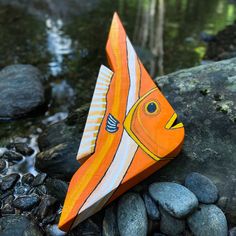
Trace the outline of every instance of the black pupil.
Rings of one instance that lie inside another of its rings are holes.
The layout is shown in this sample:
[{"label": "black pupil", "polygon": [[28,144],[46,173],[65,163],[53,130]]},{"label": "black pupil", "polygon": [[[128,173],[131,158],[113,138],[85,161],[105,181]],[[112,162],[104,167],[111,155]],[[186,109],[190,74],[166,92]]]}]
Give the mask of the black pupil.
[{"label": "black pupil", "polygon": [[152,101],[149,105],[148,103],[147,110],[150,114],[151,113],[155,112],[157,108],[155,103],[153,102]]}]

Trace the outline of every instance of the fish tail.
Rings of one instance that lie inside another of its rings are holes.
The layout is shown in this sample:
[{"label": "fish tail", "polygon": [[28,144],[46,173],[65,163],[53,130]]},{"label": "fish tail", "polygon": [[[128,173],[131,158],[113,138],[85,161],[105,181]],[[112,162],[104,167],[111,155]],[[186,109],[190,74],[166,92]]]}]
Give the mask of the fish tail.
[{"label": "fish tail", "polygon": [[101,161],[97,158],[95,153],[81,166],[73,176],[69,185],[69,186],[61,216],[59,223],[59,228],[64,231],[68,232],[72,228],[84,219],[90,216],[86,214],[86,211],[80,213],[80,211],[87,199],[92,193],[102,179],[106,171],[109,167],[109,161],[105,158]]}]

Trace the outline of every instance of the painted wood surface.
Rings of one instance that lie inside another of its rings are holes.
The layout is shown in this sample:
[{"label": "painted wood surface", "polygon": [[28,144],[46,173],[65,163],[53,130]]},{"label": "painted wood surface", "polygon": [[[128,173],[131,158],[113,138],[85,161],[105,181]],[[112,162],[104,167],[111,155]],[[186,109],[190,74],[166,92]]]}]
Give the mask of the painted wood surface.
[{"label": "painted wood surface", "polygon": [[71,181],[65,201],[59,224],[60,229],[68,231],[90,216],[97,212],[107,204],[166,164],[180,152],[184,138],[184,128],[182,123],[175,124],[177,115],[169,103],[156,86],[145,69],[137,55],[127,35],[117,14],[115,12],[112,22],[106,47],[107,56],[110,69],[101,66],[98,77],[87,120],[78,153],[77,158],[79,162],[83,163],[79,170],[75,173]]}]

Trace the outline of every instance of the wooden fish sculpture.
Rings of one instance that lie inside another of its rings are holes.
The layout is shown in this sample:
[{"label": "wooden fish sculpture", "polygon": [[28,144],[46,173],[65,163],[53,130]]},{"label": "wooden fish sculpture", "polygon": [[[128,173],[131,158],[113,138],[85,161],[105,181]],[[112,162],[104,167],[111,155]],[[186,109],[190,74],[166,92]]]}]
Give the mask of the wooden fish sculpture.
[{"label": "wooden fish sculpture", "polygon": [[78,161],[83,164],[74,175],[70,183],[59,223],[59,228],[65,231],[68,231],[90,216],[97,212],[104,206],[166,164],[180,152],[184,138],[184,128],[182,123],[176,123],[177,115],[171,106],[152,80],[139,59],[127,35],[117,14],[115,12],[112,22],[106,47],[109,65],[111,70],[104,66],[101,66],[98,77],[87,120],[77,156]]}]

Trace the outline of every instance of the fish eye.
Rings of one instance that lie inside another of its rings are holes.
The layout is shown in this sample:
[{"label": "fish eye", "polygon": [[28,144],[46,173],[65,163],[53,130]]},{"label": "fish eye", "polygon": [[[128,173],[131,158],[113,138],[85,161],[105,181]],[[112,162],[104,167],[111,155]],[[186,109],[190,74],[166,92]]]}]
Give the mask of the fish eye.
[{"label": "fish eye", "polygon": [[157,112],[159,109],[157,102],[153,101],[152,101],[148,103],[147,103],[145,107],[145,111],[150,114],[154,114],[157,113]]}]

